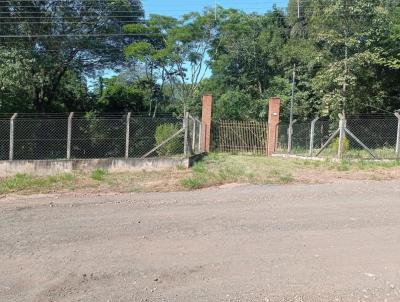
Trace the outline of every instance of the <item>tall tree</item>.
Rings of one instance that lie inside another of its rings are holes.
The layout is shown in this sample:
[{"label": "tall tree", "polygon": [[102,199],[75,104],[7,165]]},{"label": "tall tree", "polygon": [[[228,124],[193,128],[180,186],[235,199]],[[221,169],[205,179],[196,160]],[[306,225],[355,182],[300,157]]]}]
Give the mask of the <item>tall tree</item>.
[{"label": "tall tree", "polygon": [[174,102],[172,104],[175,109],[181,113],[189,109],[191,103],[199,88],[199,84],[206,74],[208,67],[206,59],[214,33],[214,27],[213,14],[210,10],[206,10],[204,14],[196,13],[192,13],[185,15],[179,19],[164,16],[154,15],[150,16],[150,20],[144,24],[133,24],[124,26],[127,33],[136,34],[141,37],[141,41],[136,42],[127,47],[125,51],[128,59],[133,59],[139,61],[144,68],[148,77],[155,83],[154,78],[160,79],[163,88],[167,88]]},{"label": "tall tree", "polygon": [[[116,67],[123,62],[123,47],[133,41],[136,37],[124,35],[122,28],[127,22],[140,22],[143,16],[143,11],[139,0],[96,1],[92,0],[69,0],[60,2],[56,0],[11,0],[0,2],[0,43],[2,47],[0,53],[0,62],[4,61],[11,56],[15,55],[15,62],[25,70],[19,71],[29,78],[24,93],[30,95],[35,110],[43,112],[49,110],[54,110],[58,97],[57,93],[65,75],[73,73],[84,82],[82,75],[93,75],[96,71]],[[15,82],[13,87],[9,81],[7,91],[18,89],[19,82]],[[1,68],[6,69],[11,66],[5,63]],[[7,86],[2,83],[3,87]]]},{"label": "tall tree", "polygon": [[327,62],[326,66],[320,69],[313,81],[314,90],[317,91],[323,102],[323,112],[336,113],[342,111],[348,113],[368,112],[372,107],[385,107],[385,102],[390,96],[385,84],[387,71],[380,63],[381,59],[381,50],[389,34],[389,21],[392,8],[388,1],[380,0],[338,0],[333,2],[326,0],[319,0],[314,2],[315,6],[311,20],[311,36],[319,50],[324,56]]}]

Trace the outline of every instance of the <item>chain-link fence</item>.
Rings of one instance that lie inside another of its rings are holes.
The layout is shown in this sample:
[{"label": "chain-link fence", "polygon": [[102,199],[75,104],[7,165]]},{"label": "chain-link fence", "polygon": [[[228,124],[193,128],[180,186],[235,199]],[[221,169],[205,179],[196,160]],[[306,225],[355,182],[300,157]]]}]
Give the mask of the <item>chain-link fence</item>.
[{"label": "chain-link fence", "polygon": [[8,119],[1,118],[0,121],[0,160],[4,160],[9,159],[9,151],[10,141],[9,137],[10,131],[10,120]]},{"label": "chain-link fence", "polygon": [[[186,119],[169,115],[164,115],[153,117],[142,115],[120,114],[97,115],[93,114],[51,114],[47,115],[29,114],[15,114],[13,118],[0,116],[0,160],[36,160],[59,159],[128,158],[175,156],[201,152],[200,135],[202,126],[199,120],[191,117]],[[185,142],[187,146],[185,153]]]},{"label": "chain-link fence", "polygon": [[308,155],[309,153],[310,139],[311,123],[306,123],[298,122],[294,124],[293,123],[292,139],[292,143],[291,147],[292,151],[293,154],[304,155]]},{"label": "chain-link fence", "polygon": [[377,116],[371,115],[370,116],[342,118],[342,122],[329,120],[315,119],[314,121],[296,122],[289,124],[282,123],[278,125],[277,134],[277,153],[298,155],[305,156],[338,157],[346,159],[367,159],[371,158],[380,159],[400,159],[400,117],[396,115]]},{"label": "chain-link fence", "polygon": [[184,152],[184,133],[183,131],[158,149],[151,152],[154,148],[183,128],[183,118],[168,117],[160,117],[155,119],[150,117],[132,117],[130,121],[130,127],[131,135],[129,141],[129,157],[141,157],[150,152],[149,156],[171,156],[185,153]]},{"label": "chain-link fence", "polygon": [[276,136],[277,136],[276,139],[277,144],[276,147],[276,153],[286,153],[288,150],[288,136],[289,124],[285,123],[281,123],[277,125]]},{"label": "chain-link fence", "polygon": [[[347,128],[364,144],[373,152],[377,158],[385,158],[392,159],[397,157],[396,152],[396,146],[398,127],[398,121],[396,117],[388,117],[384,119],[368,118],[370,119],[347,119]],[[351,136],[347,135],[346,137],[344,157],[353,158],[368,158],[372,155],[364,148]]]}]

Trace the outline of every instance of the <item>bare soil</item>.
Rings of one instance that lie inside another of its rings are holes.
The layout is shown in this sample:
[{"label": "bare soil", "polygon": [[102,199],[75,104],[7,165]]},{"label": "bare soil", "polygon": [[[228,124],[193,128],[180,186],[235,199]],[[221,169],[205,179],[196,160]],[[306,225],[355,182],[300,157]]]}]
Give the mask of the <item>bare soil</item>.
[{"label": "bare soil", "polygon": [[183,301],[400,301],[400,180],[385,181],[347,180],[326,184],[304,185],[280,185],[260,186],[235,184],[223,187],[190,192],[164,193],[143,193],[95,195],[48,195],[29,197],[12,196],[0,199],[0,301]]}]

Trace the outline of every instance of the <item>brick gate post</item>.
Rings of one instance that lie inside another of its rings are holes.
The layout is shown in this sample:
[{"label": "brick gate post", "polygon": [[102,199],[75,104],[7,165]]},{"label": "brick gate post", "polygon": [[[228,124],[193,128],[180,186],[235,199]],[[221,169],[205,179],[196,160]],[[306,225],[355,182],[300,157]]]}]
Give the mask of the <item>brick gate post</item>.
[{"label": "brick gate post", "polygon": [[211,122],[212,108],[213,96],[210,94],[205,94],[202,98],[202,118],[201,135],[202,149],[205,153],[210,151],[211,139]]},{"label": "brick gate post", "polygon": [[268,138],[266,149],[267,147],[267,155],[270,156],[276,151],[278,132],[278,128],[280,113],[280,98],[276,97],[271,97],[268,103],[269,108],[268,119],[268,133],[267,140]]}]

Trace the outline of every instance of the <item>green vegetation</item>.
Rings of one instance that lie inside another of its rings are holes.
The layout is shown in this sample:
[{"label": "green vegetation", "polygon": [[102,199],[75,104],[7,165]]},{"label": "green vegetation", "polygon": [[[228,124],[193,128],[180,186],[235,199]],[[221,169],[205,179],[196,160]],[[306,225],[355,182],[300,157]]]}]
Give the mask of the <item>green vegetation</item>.
[{"label": "green vegetation", "polygon": [[[297,0],[289,0],[288,10],[275,7],[264,13],[250,13],[224,7],[206,8],[201,12],[192,12],[178,18],[150,14],[148,20],[144,20],[145,13],[139,0],[107,1],[99,6],[96,1],[70,1],[61,5],[44,5],[24,6],[22,1],[8,1],[1,9],[3,19],[12,18],[14,22],[0,28],[0,49],[0,112],[41,112],[84,111],[107,112],[115,111],[148,112],[150,117],[159,112],[171,112],[179,114],[186,110],[199,115],[201,93],[212,92],[215,98],[215,119],[265,120],[266,114],[265,100],[274,95],[282,98],[283,119],[288,116],[293,66],[296,65],[295,114],[298,119],[310,118],[316,115],[332,116],[344,110],[348,113],[372,113],[375,107],[392,112],[400,103],[400,5],[398,1],[380,0],[310,0],[300,4],[300,18],[297,17]],[[108,69],[121,70],[114,78],[106,80],[100,79],[93,89],[88,88],[87,75],[93,75]],[[36,22],[27,22],[33,18],[46,18],[46,27]],[[30,39],[15,39],[4,37],[11,35],[31,36]],[[94,37],[86,33],[107,34],[106,38]],[[48,37],[48,33],[57,33],[61,37]],[[118,17],[108,12],[119,11]],[[213,72],[207,79],[208,70]],[[85,23],[80,21],[85,15]],[[121,37],[124,32],[129,37]]]},{"label": "green vegetation", "polygon": [[69,184],[75,180],[75,174],[66,173],[55,176],[43,177],[34,177],[30,175],[26,174],[18,174],[13,177],[7,178],[0,181],[0,194],[22,191],[27,190],[35,190],[39,191],[43,189],[48,189],[56,186],[60,184]]},{"label": "green vegetation", "polygon": [[[175,124],[168,123],[160,125],[156,128],[155,137],[157,147],[159,145],[180,130],[180,127]],[[158,155],[163,156],[170,156],[178,153],[180,149],[181,145],[181,141],[179,139],[175,138],[166,143],[157,150]]]},{"label": "green vegetation", "polygon": [[106,175],[107,175],[107,171],[104,169],[98,168],[100,169],[96,169],[91,172],[91,177],[93,180],[102,181],[103,181]]},{"label": "green vegetation", "polygon": [[181,181],[182,185],[187,188],[193,189],[229,183],[244,183],[263,184],[286,183],[290,183],[295,180],[292,175],[292,169],[301,162],[295,161],[288,161],[286,165],[282,161],[263,157],[259,157],[236,155],[220,154],[214,153],[205,158],[203,162],[195,164],[192,169],[192,173],[189,177],[185,178]]},{"label": "green vegetation", "polygon": [[[140,0],[105,1],[100,5],[95,1],[84,1],[74,0],[72,1],[55,3],[48,5],[42,1],[8,1],[0,5],[0,9],[2,20],[13,20],[0,28],[0,112],[55,112],[96,110],[98,106],[97,102],[103,89],[99,86],[95,95],[89,90],[86,76],[110,68],[115,68],[125,62],[123,48],[128,45],[125,38],[121,37],[122,25],[126,22],[134,23],[143,18],[144,14]],[[92,36],[88,33],[96,33],[100,36]],[[9,36],[21,36],[16,39]],[[105,38],[101,36],[105,34],[109,35]],[[114,14],[109,12],[119,12]]]},{"label": "green vegetation", "polygon": [[63,192],[156,192],[162,192],[197,189],[228,184],[281,184],[304,183],[318,183],[328,181],[342,180],[347,178],[372,180],[391,179],[399,178],[400,161],[353,161],[345,160],[337,162],[328,160],[318,161],[272,158],[240,155],[219,154],[215,153],[207,156],[201,161],[197,163],[190,169],[179,167],[157,171],[146,171],[111,173],[103,169],[97,169],[87,173],[83,172],[59,174],[60,175],[38,177],[25,174],[18,174],[13,177],[0,179],[0,194],[18,193],[23,194]]}]

